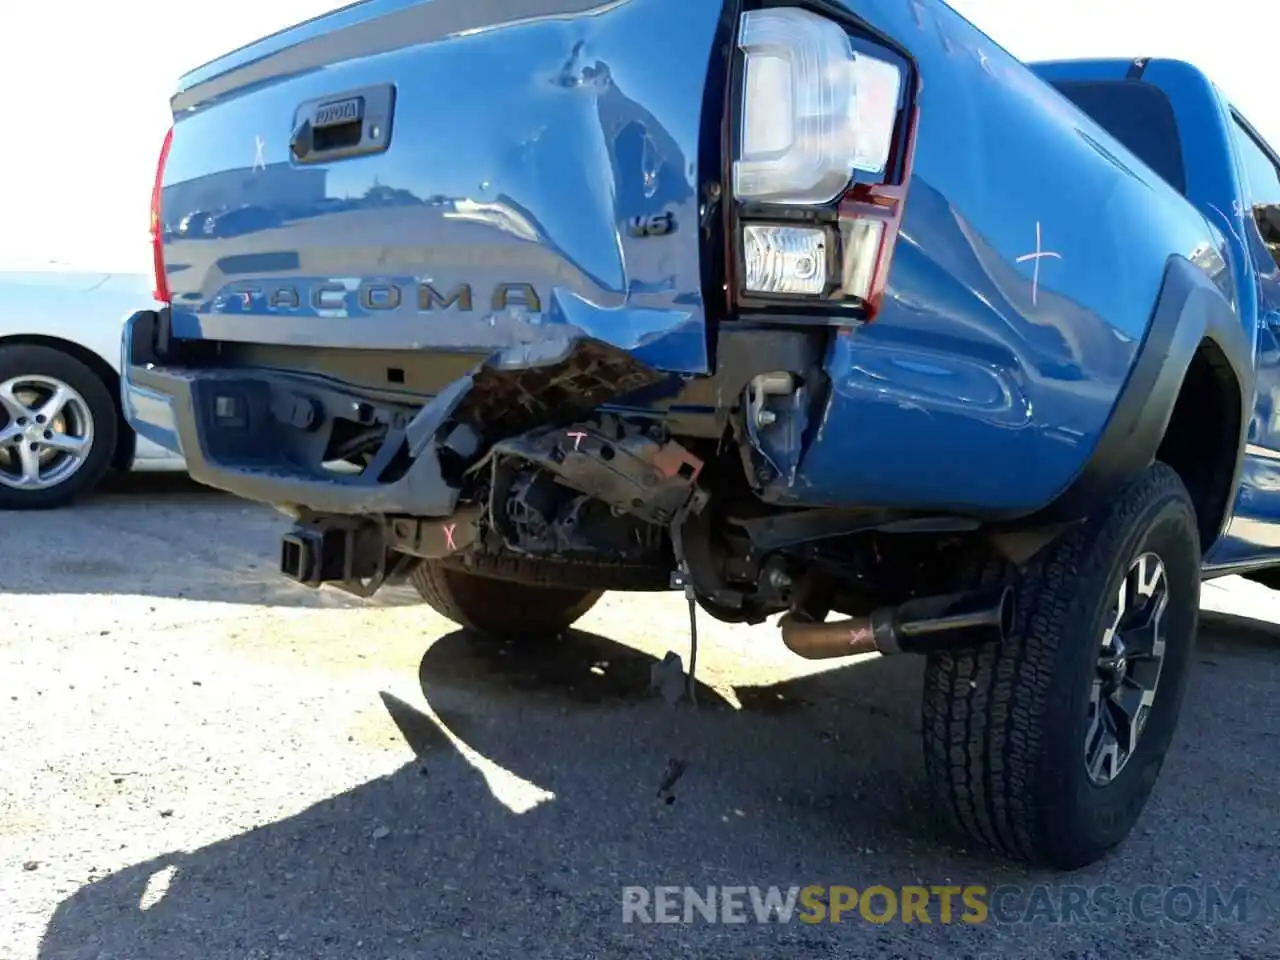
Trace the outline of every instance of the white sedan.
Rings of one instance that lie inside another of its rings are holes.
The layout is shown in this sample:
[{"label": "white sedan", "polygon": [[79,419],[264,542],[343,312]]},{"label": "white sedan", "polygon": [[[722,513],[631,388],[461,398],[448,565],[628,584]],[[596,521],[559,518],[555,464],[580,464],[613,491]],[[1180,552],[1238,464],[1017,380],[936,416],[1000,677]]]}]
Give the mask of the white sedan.
[{"label": "white sedan", "polygon": [[47,265],[31,270],[0,270],[0,511],[59,507],[95,488],[109,470],[183,469],[184,461],[133,433],[122,418],[118,375],[122,326],[128,316],[151,301],[151,276],[137,274],[73,271]]}]

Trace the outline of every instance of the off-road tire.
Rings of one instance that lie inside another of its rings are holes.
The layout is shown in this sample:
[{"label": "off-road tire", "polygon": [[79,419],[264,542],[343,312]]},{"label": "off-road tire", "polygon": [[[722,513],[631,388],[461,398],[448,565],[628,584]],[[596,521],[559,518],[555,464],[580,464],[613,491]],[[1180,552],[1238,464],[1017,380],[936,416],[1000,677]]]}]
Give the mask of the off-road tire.
[{"label": "off-road tire", "polygon": [[0,484],[0,510],[36,510],[61,508],[93,491],[111,468],[117,449],[120,426],[119,413],[109,388],[93,370],[75,357],[54,348],[41,345],[20,343],[0,346],[0,384],[14,377],[38,375],[55,379],[73,388],[83,398],[93,422],[93,444],[81,466],[62,482],[52,486],[34,489],[18,489]]},{"label": "off-road tire", "polygon": [[[943,808],[966,834],[1012,858],[1068,871],[1098,860],[1127,837],[1149,798],[1173,736],[1187,677],[1198,623],[1201,554],[1194,508],[1180,479],[1170,467],[1157,463],[1090,519],[1069,529],[1030,562],[1018,580],[1015,624],[1008,641],[928,658],[922,706],[926,774]],[[1098,656],[1117,593],[1133,561],[1149,551],[1163,561],[1169,596],[1163,619],[1165,655],[1150,711],[1129,760],[1112,780],[1099,787],[1085,767],[1085,737],[1091,684],[1098,671]]]},{"label": "off-road tire", "polygon": [[410,574],[410,581],[424,601],[438,613],[467,629],[491,636],[518,639],[534,639],[552,637],[562,633],[590,610],[603,594],[602,590],[537,585],[479,576],[432,561],[424,561]]}]

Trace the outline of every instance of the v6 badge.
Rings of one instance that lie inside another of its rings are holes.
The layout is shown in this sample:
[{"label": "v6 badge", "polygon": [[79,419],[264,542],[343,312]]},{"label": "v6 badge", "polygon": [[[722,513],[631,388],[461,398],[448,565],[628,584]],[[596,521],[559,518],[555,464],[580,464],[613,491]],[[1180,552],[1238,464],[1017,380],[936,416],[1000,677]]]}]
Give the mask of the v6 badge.
[{"label": "v6 badge", "polygon": [[667,235],[674,231],[675,227],[674,215],[670,212],[664,212],[659,214],[633,217],[628,222],[628,231],[631,236],[636,238]]}]

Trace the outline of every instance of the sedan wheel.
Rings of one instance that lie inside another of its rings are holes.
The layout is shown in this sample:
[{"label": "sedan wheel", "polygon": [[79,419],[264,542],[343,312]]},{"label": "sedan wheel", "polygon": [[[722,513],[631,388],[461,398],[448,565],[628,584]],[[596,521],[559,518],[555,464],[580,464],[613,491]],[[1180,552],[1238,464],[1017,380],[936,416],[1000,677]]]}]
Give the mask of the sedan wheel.
[{"label": "sedan wheel", "polygon": [[6,415],[7,425],[0,429],[0,484],[19,490],[43,490],[62,484],[83,467],[94,444],[94,421],[87,402],[73,387],[53,377],[40,375],[12,377],[0,384],[0,403]]},{"label": "sedan wheel", "polygon": [[110,390],[95,370],[74,356],[44,345],[12,344],[0,346],[0,509],[19,510],[58,507],[93,489],[107,472],[115,455],[121,417]]}]

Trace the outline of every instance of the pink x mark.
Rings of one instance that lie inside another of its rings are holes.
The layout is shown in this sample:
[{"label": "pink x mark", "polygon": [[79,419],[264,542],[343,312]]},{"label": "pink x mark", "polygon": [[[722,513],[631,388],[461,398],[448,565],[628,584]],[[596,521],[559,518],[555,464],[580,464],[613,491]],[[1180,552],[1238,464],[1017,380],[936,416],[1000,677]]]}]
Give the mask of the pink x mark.
[{"label": "pink x mark", "polygon": [[446,545],[448,550],[456,550],[454,537],[454,533],[456,526],[456,522],[441,526],[446,540]]}]

